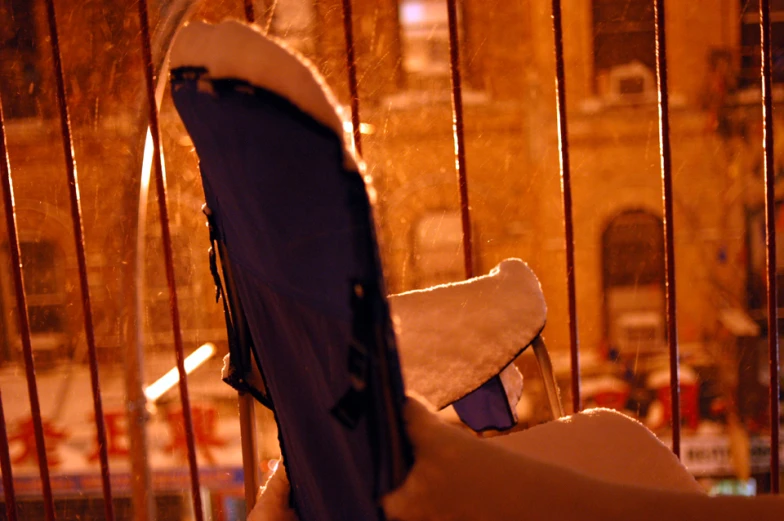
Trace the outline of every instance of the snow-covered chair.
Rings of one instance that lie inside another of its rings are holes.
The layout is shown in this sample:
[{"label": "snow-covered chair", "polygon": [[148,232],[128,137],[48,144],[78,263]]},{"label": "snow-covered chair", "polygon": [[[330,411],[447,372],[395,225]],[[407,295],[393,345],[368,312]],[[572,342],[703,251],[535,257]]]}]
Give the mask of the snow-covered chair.
[{"label": "snow-covered chair", "polygon": [[[513,335],[498,344],[511,351],[450,380],[442,364],[464,365],[477,355],[457,337],[443,343],[447,330],[430,332],[427,321],[442,325],[441,309],[480,297],[470,291],[472,283],[507,291],[517,276],[523,288],[536,280],[521,261],[507,261],[481,280],[391,298],[392,309],[401,317],[399,334],[403,365],[413,368],[407,379],[426,399],[404,398],[402,378],[374,240],[370,206],[357,166],[342,140],[342,125],[331,94],[311,67],[254,28],[233,21],[218,25],[192,24],[181,31],[172,50],[173,98],[199,153],[214,243],[218,246],[224,277],[214,270],[227,302],[226,312],[233,348],[251,349],[265,381],[255,389],[260,399],[274,408],[280,428],[285,460],[268,482],[249,518],[256,520],[468,520],[555,519],[562,520],[784,519],[784,501],[779,498],[708,498],[673,454],[641,424],[610,410],[587,411],[518,433],[485,439],[440,421],[434,410],[496,377],[508,363],[492,368],[499,359],[514,357],[525,339]],[[234,383],[246,382],[250,353],[239,353],[240,372]],[[460,334],[483,325],[467,310]],[[531,298],[512,300],[521,306],[514,313],[531,313]],[[425,351],[423,343],[452,349]],[[514,386],[503,386],[504,392],[514,396]]]},{"label": "snow-covered chair", "polygon": [[[379,499],[403,482],[412,462],[411,447],[403,426],[404,390],[375,239],[371,208],[363,178],[351,153],[342,145],[342,125],[330,93],[316,81],[309,67],[255,30],[234,21],[215,26],[194,23],[181,30],[170,53],[172,98],[198,152],[213,251],[211,262],[219,294],[223,295],[230,348],[229,381],[251,392],[275,413],[285,468],[291,482],[291,500],[302,520],[380,520]],[[250,377],[254,364],[258,368],[263,385],[254,385]]]},{"label": "snow-covered chair", "polygon": [[[521,397],[523,385],[522,377],[513,362],[531,344],[547,357],[540,336],[546,320],[546,305],[539,281],[531,269],[519,259],[507,259],[491,270],[489,274],[464,281],[395,295],[388,299],[397,324],[396,331],[407,391],[415,393],[438,410],[451,405],[461,420],[475,431],[511,429],[517,422],[516,406]],[[559,404],[552,412],[556,418],[562,414],[548,358],[543,371],[551,401]]]}]

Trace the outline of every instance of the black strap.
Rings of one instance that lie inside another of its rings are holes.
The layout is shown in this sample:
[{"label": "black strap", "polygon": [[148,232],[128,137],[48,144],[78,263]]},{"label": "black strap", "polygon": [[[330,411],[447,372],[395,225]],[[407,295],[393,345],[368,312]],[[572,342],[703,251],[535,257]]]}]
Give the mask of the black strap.
[{"label": "black strap", "polygon": [[272,409],[272,403],[268,396],[247,382],[246,375],[251,374],[251,353],[254,348],[252,340],[248,334],[243,341],[238,331],[239,322],[245,319],[241,309],[232,309],[230,296],[227,290],[236,295],[236,288],[228,288],[232,282],[225,275],[227,258],[224,254],[220,255],[224,271],[225,284],[218,269],[217,256],[226,250],[218,235],[213,215],[208,206],[204,205],[202,210],[207,218],[210,242],[210,247],[208,251],[210,268],[215,286],[215,295],[216,303],[221,299],[227,331],[227,336],[229,347],[229,365],[227,374],[222,380],[240,393],[248,393],[265,406]]},{"label": "black strap", "polygon": [[372,341],[372,315],[369,308],[371,304],[367,298],[365,286],[356,280],[352,285],[351,300],[351,305],[353,313],[352,328],[353,340],[349,346],[348,357],[348,368],[350,380],[349,388],[330,411],[346,428],[353,429],[368,409],[370,394],[368,388],[370,373],[370,354],[366,346]]}]

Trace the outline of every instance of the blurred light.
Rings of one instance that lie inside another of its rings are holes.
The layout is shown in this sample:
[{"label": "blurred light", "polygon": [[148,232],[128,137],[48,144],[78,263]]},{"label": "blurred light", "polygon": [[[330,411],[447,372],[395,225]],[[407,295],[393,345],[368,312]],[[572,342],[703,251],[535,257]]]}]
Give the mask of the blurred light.
[{"label": "blurred light", "polygon": [[[144,390],[145,395],[149,401],[154,402],[179,382],[179,373],[176,367],[165,374],[159,379]],[[188,356],[184,361],[185,374],[189,374],[201,365],[215,353],[216,349],[213,343],[205,343]]]},{"label": "blurred light", "polygon": [[[371,124],[365,123],[360,123],[360,134],[372,135],[375,131],[375,127]],[[344,131],[348,133],[352,133],[353,129],[352,123],[348,121],[344,121],[343,126]]]},{"label": "blurred light", "polygon": [[424,21],[425,17],[425,9],[421,2],[403,2],[400,8],[400,14],[402,25],[409,25],[418,24]]},{"label": "blurred light", "polygon": [[142,190],[146,193],[148,189],[151,175],[154,147],[152,136],[148,125],[147,129],[144,149],[142,166],[141,177]]},{"label": "blurred light", "polygon": [[757,484],[755,478],[749,478],[748,480],[730,479],[720,480],[711,484],[709,491],[710,496],[726,495],[743,496],[755,496],[757,493]]}]

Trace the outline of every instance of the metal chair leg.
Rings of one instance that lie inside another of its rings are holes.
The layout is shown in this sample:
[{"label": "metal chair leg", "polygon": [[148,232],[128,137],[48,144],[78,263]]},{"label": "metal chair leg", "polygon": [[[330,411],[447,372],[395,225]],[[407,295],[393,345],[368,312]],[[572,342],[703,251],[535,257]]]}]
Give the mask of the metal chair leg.
[{"label": "metal chair leg", "polygon": [[551,361],[544,342],[541,336],[537,336],[532,343],[533,352],[536,357],[550,406],[554,420],[563,417],[564,413]]},{"label": "metal chair leg", "polygon": [[240,393],[238,395],[240,418],[242,457],[243,462],[245,497],[246,501],[246,511],[250,512],[255,505],[259,487],[260,486],[258,452],[258,442],[256,425],[255,406],[254,398],[250,394]]}]

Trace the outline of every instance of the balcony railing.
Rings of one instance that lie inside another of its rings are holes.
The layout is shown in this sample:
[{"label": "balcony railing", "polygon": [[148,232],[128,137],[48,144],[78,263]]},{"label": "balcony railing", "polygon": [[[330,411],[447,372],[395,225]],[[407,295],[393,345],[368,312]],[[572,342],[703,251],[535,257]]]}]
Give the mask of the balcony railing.
[{"label": "balcony railing", "polygon": [[[69,199],[90,378],[106,520],[115,518],[107,429],[99,375],[99,362],[88,266],[77,169],[80,159],[75,154],[66,87],[68,83],[62,63],[55,1],[46,0],[46,19],[53,58],[52,65]],[[160,88],[153,51],[147,0],[138,0],[139,45],[142,55],[149,127],[148,152],[154,175],[173,336],[186,443],[194,517],[203,520],[202,495],[184,349],[172,244],[171,221],[164,168],[157,93]],[[763,129],[765,208],[765,236],[769,378],[770,458],[771,493],[779,493],[779,419],[780,365],[779,353],[776,260],[774,135],[773,131],[770,14],[769,0],[761,0],[759,21],[761,37],[760,51]],[[669,348],[670,398],[672,425],[672,449],[677,456],[681,451],[681,412],[675,258],[672,175],[665,16],[665,0],[652,0],[655,6],[656,34],[656,67],[665,272],[666,336]],[[564,273],[568,299],[568,324],[559,324],[569,330],[572,411],[581,411],[580,350],[577,322],[578,309],[573,212],[572,172],[567,109],[562,8],[560,0],[552,0],[552,37],[555,60],[555,83],[565,257]],[[31,414],[46,520],[56,519],[47,449],[47,431],[42,416],[22,263],[11,167],[6,141],[6,128],[0,111],[0,154],[3,160],[0,174],[13,280]],[[457,193],[459,197],[465,277],[474,276],[475,243],[472,234],[472,216],[469,202],[470,166],[466,158],[462,75],[456,0],[445,0],[448,14],[450,75]],[[150,519],[150,478],[144,451],[145,399],[140,379],[128,381],[127,402],[137,420],[129,422],[131,461],[134,474],[133,497],[136,519]],[[355,34],[351,0],[342,0],[346,64],[354,144],[361,154],[362,142]],[[18,519],[8,433],[2,407],[9,399],[8,395],[0,396],[0,454],[7,519]],[[248,505],[253,503],[258,482],[254,478],[258,464],[250,401],[242,402],[243,437]],[[260,16],[251,0],[243,0],[241,7],[250,23]],[[140,353],[130,349],[125,364],[138,367]]]}]

